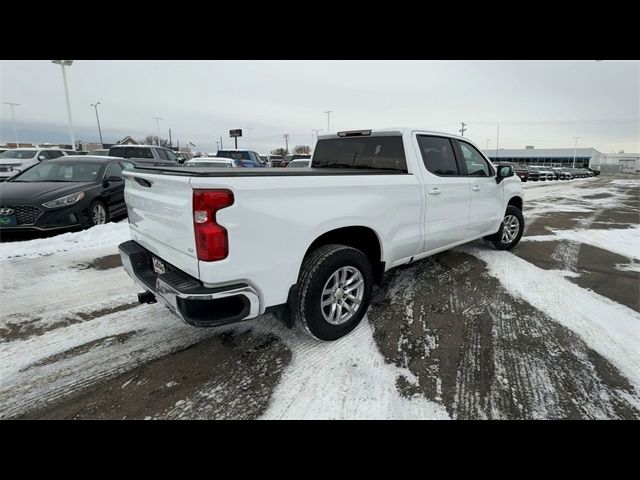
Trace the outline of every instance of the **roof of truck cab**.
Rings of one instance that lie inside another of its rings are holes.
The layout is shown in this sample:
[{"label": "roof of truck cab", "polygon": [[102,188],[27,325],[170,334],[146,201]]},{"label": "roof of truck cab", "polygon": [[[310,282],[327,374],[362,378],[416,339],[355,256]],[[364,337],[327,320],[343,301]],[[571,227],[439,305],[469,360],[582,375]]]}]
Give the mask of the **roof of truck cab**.
[{"label": "roof of truck cab", "polygon": [[475,145],[475,143],[468,138],[464,137],[448,132],[432,130],[432,129],[421,127],[411,127],[405,126],[403,127],[388,127],[375,129],[373,128],[367,128],[355,129],[341,130],[324,134],[318,136],[318,139],[347,138],[355,138],[353,137],[342,137],[338,136],[339,132],[363,131],[370,130],[371,132],[371,136],[390,136],[403,135],[406,133],[415,131],[427,134],[431,134],[437,136],[444,136],[458,139],[466,141]]}]

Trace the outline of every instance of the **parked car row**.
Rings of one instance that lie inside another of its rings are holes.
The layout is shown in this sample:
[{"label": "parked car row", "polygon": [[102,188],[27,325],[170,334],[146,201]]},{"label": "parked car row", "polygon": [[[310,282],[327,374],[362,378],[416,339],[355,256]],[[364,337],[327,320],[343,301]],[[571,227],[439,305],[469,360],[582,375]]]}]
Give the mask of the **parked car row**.
[{"label": "parked car row", "polygon": [[597,170],[593,170],[589,168],[556,167],[548,166],[524,165],[498,161],[493,163],[497,166],[499,165],[506,166],[511,166],[516,174],[523,182],[532,181],[563,180],[569,180],[577,178],[586,178],[596,176],[601,173]]}]

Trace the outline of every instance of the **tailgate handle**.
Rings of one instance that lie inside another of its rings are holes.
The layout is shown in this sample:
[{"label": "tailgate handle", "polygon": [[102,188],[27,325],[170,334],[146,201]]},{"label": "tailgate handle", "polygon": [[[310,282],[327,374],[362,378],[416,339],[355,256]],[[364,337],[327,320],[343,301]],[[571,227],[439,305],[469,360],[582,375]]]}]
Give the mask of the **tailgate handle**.
[{"label": "tailgate handle", "polygon": [[143,178],[138,177],[134,177],[135,181],[140,185],[144,187],[150,188],[152,184],[152,182]]}]

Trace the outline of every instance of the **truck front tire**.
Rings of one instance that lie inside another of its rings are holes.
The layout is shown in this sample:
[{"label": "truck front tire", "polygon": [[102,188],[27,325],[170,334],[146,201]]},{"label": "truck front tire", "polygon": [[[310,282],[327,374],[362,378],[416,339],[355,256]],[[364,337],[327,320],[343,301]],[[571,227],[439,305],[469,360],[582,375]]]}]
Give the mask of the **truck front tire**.
[{"label": "truck front tire", "polygon": [[371,263],[364,253],[357,249],[343,245],[329,244],[318,248],[305,259],[299,276],[296,302],[292,306],[293,314],[297,323],[302,326],[307,334],[319,340],[330,341],[340,338],[351,332],[361,321],[370,304],[374,278]]},{"label": "truck front tire", "polygon": [[503,222],[501,222],[499,231],[491,236],[485,237],[485,240],[497,250],[509,250],[516,246],[520,240],[523,234],[525,225],[522,213],[518,208],[512,205],[508,205],[506,210]]}]

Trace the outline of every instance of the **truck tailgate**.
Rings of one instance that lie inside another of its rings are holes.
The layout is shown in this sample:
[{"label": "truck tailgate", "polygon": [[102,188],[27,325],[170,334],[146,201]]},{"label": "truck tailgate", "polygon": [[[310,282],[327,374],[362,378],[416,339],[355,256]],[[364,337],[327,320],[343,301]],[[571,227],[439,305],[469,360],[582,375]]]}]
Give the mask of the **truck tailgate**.
[{"label": "truck tailgate", "polygon": [[198,279],[199,274],[196,250],[192,208],[192,200],[193,192],[187,176],[176,176],[141,173],[137,171],[124,171],[125,185],[125,194],[132,239],[162,259]]}]

